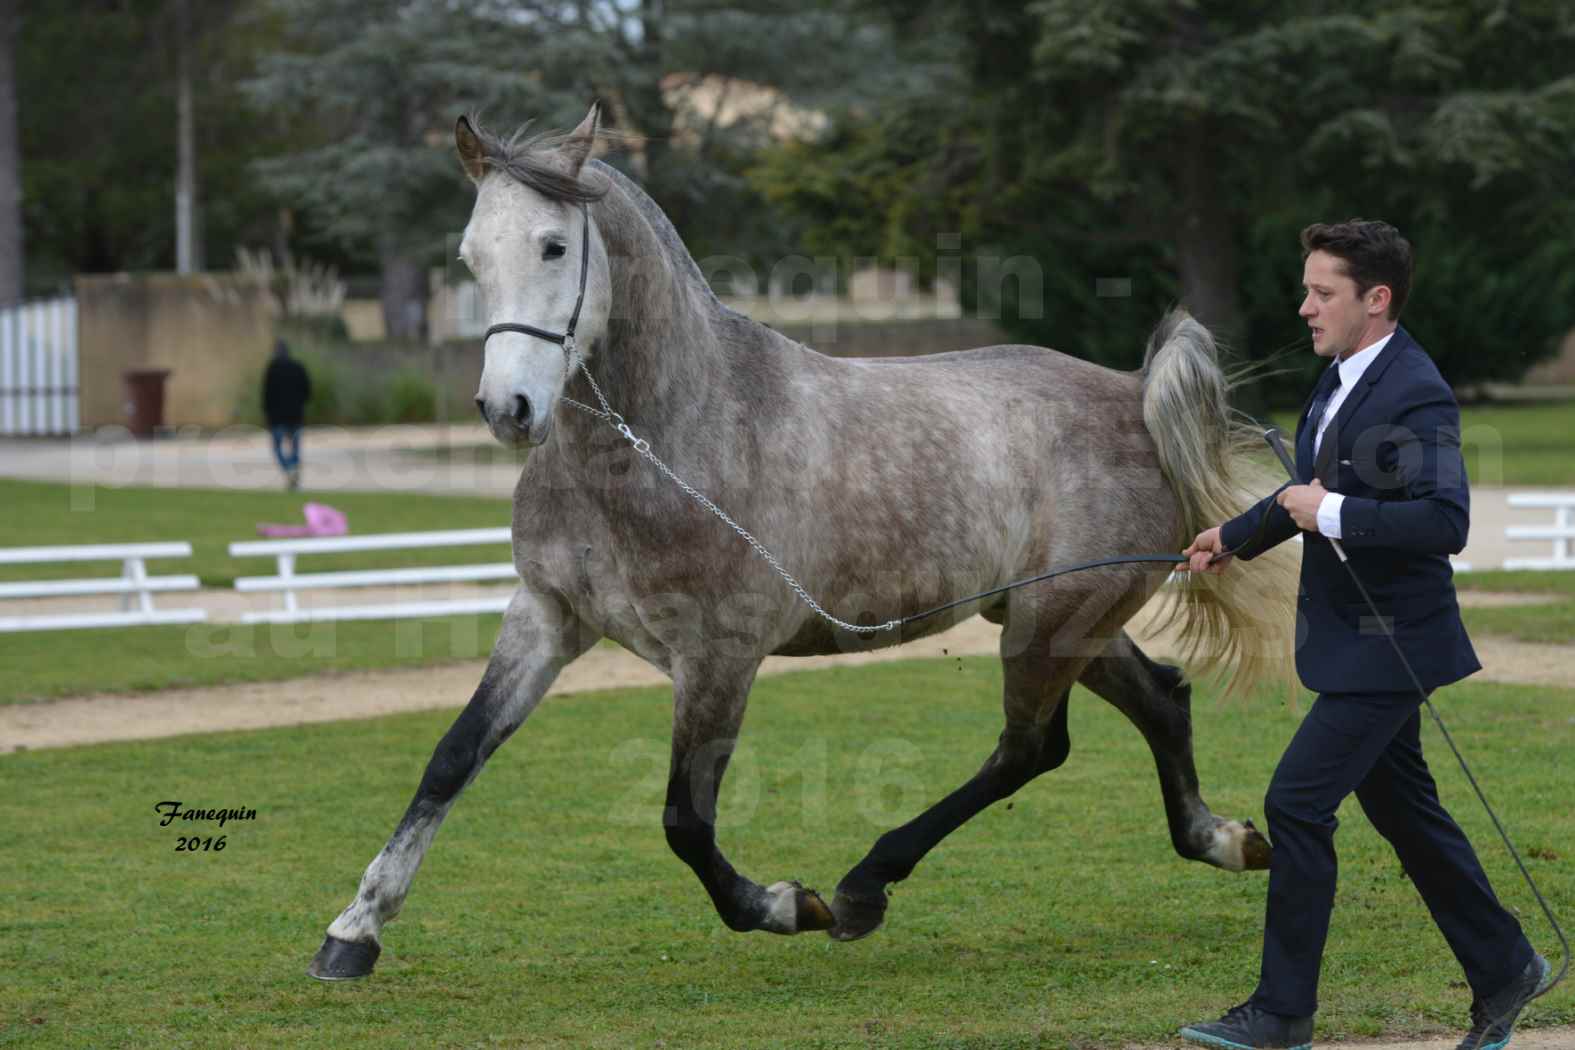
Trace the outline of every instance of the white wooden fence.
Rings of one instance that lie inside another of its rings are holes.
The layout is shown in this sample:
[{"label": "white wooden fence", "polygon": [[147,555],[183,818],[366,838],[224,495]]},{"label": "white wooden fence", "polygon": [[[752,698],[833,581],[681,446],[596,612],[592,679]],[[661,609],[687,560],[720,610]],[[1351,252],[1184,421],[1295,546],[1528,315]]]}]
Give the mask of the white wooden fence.
[{"label": "white wooden fence", "polygon": [[121,610],[26,614],[0,617],[0,631],[28,631],[75,628],[204,622],[208,614],[201,608],[162,610],[154,608],[153,593],[198,590],[199,582],[195,575],[149,577],[145,563],[147,559],[190,557],[193,549],[185,542],[35,547],[0,549],[0,565],[96,561],[121,561],[123,566],[122,576],[64,580],[0,582],[0,599],[60,598],[89,595],[121,595]]},{"label": "white wooden fence", "polygon": [[[363,551],[510,544],[510,528],[500,528],[236,542],[228,547],[231,557],[276,557],[278,570],[274,576],[237,578],[235,588],[243,592],[273,592],[281,595],[282,608],[242,614],[245,623],[402,618],[505,611],[509,595],[431,600],[400,595],[398,600],[359,605],[301,607],[299,592],[352,587],[413,587],[427,584],[500,582],[518,579],[511,561],[467,565],[306,573],[296,572],[296,558],[307,555]],[[122,595],[122,611],[0,616],[0,631],[199,622],[208,618],[203,608],[160,610],[153,606],[154,593],[197,590],[197,576],[148,576],[145,560],[191,556],[189,542],[63,547],[0,548],[0,565],[111,560],[123,562],[123,575],[96,579],[0,582],[0,599],[55,598],[84,595]],[[1509,540],[1553,543],[1553,557],[1505,559],[1504,569],[1575,569],[1575,493],[1510,494],[1508,504],[1514,508],[1555,510],[1553,526],[1507,526]],[[1470,568],[1456,562],[1457,572]]]},{"label": "white wooden fence", "polygon": [[504,544],[511,542],[511,530],[506,527],[466,530],[239,542],[230,544],[229,553],[234,557],[274,556],[279,569],[275,576],[238,578],[235,584],[237,591],[272,591],[282,594],[282,608],[242,614],[242,623],[277,623],[330,620],[401,618],[504,611],[510,596],[385,602],[375,604],[302,608],[296,593],[313,589],[517,580],[512,562],[454,566],[305,573],[295,572],[295,559],[302,555],[361,551]]},{"label": "white wooden fence", "polygon": [[76,300],[68,297],[17,305],[0,311],[0,435],[37,435],[74,433],[79,428],[79,414]]},{"label": "white wooden fence", "polygon": [[1575,569],[1575,559],[1572,555],[1572,544],[1575,540],[1575,493],[1512,494],[1507,497],[1508,505],[1513,508],[1538,509],[1551,509],[1555,511],[1555,523],[1551,526],[1506,526],[1506,539],[1514,540],[1553,542],[1553,558],[1518,558],[1506,559],[1503,566],[1505,570],[1520,569],[1551,570],[1560,569]]}]

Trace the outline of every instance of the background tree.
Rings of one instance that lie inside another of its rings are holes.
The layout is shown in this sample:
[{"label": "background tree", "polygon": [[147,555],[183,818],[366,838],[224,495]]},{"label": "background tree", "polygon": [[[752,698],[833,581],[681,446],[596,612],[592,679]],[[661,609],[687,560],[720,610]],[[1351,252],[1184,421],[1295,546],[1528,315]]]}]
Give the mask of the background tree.
[{"label": "background tree", "polygon": [[17,0],[0,0],[0,308],[21,299],[23,288],[24,257],[21,215],[21,157],[17,126],[17,82],[15,72],[15,46],[19,17]]},{"label": "background tree", "polygon": [[[1016,337],[1131,367],[1156,316],[1179,298],[1257,359],[1299,342],[1296,232],[1310,220],[1375,214],[1396,221],[1418,245],[1421,268],[1408,318],[1457,384],[1516,377],[1575,322],[1575,207],[1564,187],[1575,164],[1575,91],[1566,57],[1575,43],[1575,9],[1558,0],[1410,0],[1376,9],[1345,0],[1311,11],[1283,0],[1247,6],[1216,0],[981,0],[965,7],[932,0],[810,0],[787,9],[773,0],[86,0],[70,5],[30,4],[14,47],[28,292],[57,289],[76,272],[175,268],[178,229],[192,231],[188,260],[233,258],[237,244],[296,248],[351,274],[377,272],[390,334],[419,336],[428,274],[463,221],[469,198],[451,151],[455,115],[478,106],[495,124],[535,116],[538,128],[573,126],[594,97],[627,142],[610,160],[632,171],[670,215],[696,256],[743,256],[759,275],[789,254],[914,257],[923,279],[960,269],[966,307],[1007,324]],[[172,223],[168,187],[181,180],[194,202],[199,146],[203,207]],[[175,121],[183,67],[189,71],[191,121]],[[1293,397],[1306,378],[1292,373],[1261,388]],[[60,77],[92,55],[93,77]],[[1313,368],[1309,355],[1290,353],[1290,370]],[[190,35],[179,33],[182,2],[194,19]],[[7,168],[0,125],[0,209]],[[185,66],[177,59],[182,39],[196,42]]]},{"label": "background tree", "polygon": [[[75,5],[37,5],[24,28],[18,56],[19,93],[25,97],[20,153],[30,158],[23,195],[35,291],[61,287],[73,273],[194,267],[204,258],[228,261],[239,244],[302,249],[349,272],[378,272],[392,334],[419,332],[426,267],[442,262],[444,242],[462,223],[466,199],[448,134],[456,113],[476,106],[497,122],[535,116],[537,127],[572,126],[598,96],[631,147],[611,158],[634,172],[676,219],[698,254],[728,253],[766,264],[798,248],[799,237],[741,175],[790,103],[782,82],[817,108],[836,95],[857,98],[869,81],[906,73],[881,61],[887,30],[857,21],[843,0],[821,0],[790,15],[773,3],[662,3],[652,0],[557,5],[539,0],[383,0],[369,4],[283,0],[87,0]],[[94,78],[59,78],[87,54],[93,55]],[[776,82],[765,106],[738,107],[738,99]],[[176,186],[177,208],[166,204],[170,185]]]},{"label": "background tree", "polygon": [[[921,93],[858,132],[840,131],[830,144],[847,155],[822,161],[843,172],[886,230],[949,226],[967,237],[971,264],[988,255],[1032,257],[1043,267],[1043,300],[1018,304],[1019,285],[992,283],[973,265],[963,291],[975,308],[996,308],[1019,336],[1124,366],[1136,364],[1144,334],[1167,301],[1178,299],[1256,358],[1300,341],[1297,229],[1314,220],[1379,215],[1397,223],[1418,245],[1421,272],[1409,319],[1455,383],[1516,376],[1575,323],[1575,301],[1568,293],[1575,242],[1567,196],[1556,188],[1575,162],[1575,110],[1568,61],[1575,14],[1566,4],[1438,0],[1385,6],[1335,4],[1309,15],[1304,5],[1122,0],[1090,7],[1074,0],[988,1],[963,11],[940,3],[901,6],[870,0],[901,33],[950,37],[967,90],[943,104]],[[757,168],[764,192],[800,214],[804,190],[787,184],[784,164]],[[1266,392],[1304,389],[1304,375],[1271,380]],[[936,196],[935,162],[943,163],[951,203]],[[924,157],[911,148],[916,124],[925,134]],[[1293,371],[1314,367],[1304,353],[1289,360]]]},{"label": "background tree", "polygon": [[465,199],[452,153],[452,126],[458,114],[471,105],[505,112],[566,113],[566,95],[543,85],[548,80],[524,62],[549,52],[538,26],[511,16],[511,5],[414,3],[398,0],[272,0],[260,13],[280,29],[279,45],[260,58],[259,73],[245,85],[255,104],[274,125],[306,122],[313,134],[297,148],[256,162],[255,169],[270,191],[312,215],[325,235],[377,264],[386,330],[395,339],[418,339],[424,333],[428,267],[440,260],[446,238],[463,225]]},{"label": "background tree", "polygon": [[165,28],[175,60],[176,132],[175,230],[176,272],[184,274],[201,271],[204,267],[203,240],[201,234],[201,218],[195,95],[198,89],[207,87],[205,75],[215,40],[219,37],[228,21],[242,6],[242,0],[204,0],[199,6],[191,0],[172,0],[166,16],[170,24]]},{"label": "background tree", "polygon": [[189,0],[174,0],[176,65],[177,153],[175,196],[176,267],[177,273],[188,274],[203,268],[197,235],[198,196],[192,65],[195,44]]},{"label": "background tree", "polygon": [[880,99],[885,82],[919,73],[894,52],[891,30],[848,0],[815,0],[790,6],[767,0],[611,0],[607,3],[567,5],[536,1],[530,8],[543,20],[553,19],[553,40],[580,38],[589,89],[612,102],[612,115],[640,146],[633,165],[646,190],[661,204],[697,258],[720,253],[744,257],[761,269],[801,249],[799,229],[767,205],[744,175],[757,153],[793,127],[812,127],[827,114]]},{"label": "background tree", "polygon": [[[792,242],[742,175],[790,97],[818,105],[834,94],[855,91],[886,33],[879,25],[858,24],[846,4],[829,0],[788,11],[777,4],[614,0],[592,3],[503,0],[467,4],[397,0],[273,0],[263,10],[283,31],[283,45],[262,59],[261,74],[247,85],[256,104],[276,120],[308,121],[321,136],[303,148],[258,164],[269,190],[300,205],[345,246],[375,246],[387,329],[396,338],[416,338],[422,330],[427,268],[439,262],[445,240],[462,226],[468,201],[452,155],[451,129],[456,115],[473,106],[500,120],[533,115],[539,127],[573,127],[594,97],[606,102],[608,125],[625,133],[633,150],[613,160],[632,167],[699,256],[720,251],[763,259],[786,255]],[[758,87],[774,88],[782,104],[726,111],[727,93],[733,84],[759,98]],[[711,118],[695,125],[690,98],[701,93]]]},{"label": "background tree", "polygon": [[[169,0],[84,0],[80,4],[29,4],[19,32],[16,56],[23,186],[22,221],[27,243],[27,292],[34,295],[62,290],[74,274],[176,268],[175,209],[170,206],[178,163],[174,12]],[[238,244],[267,243],[278,227],[279,204],[248,170],[253,157],[286,150],[294,129],[259,123],[237,86],[248,74],[256,52],[267,45],[266,25],[235,19],[202,34],[192,67],[193,143],[202,149],[201,176],[205,192],[200,221],[194,221],[194,257],[230,260]],[[244,0],[192,7],[199,29],[221,9],[244,12]],[[61,70],[81,68],[90,55],[92,76],[61,76]]]}]

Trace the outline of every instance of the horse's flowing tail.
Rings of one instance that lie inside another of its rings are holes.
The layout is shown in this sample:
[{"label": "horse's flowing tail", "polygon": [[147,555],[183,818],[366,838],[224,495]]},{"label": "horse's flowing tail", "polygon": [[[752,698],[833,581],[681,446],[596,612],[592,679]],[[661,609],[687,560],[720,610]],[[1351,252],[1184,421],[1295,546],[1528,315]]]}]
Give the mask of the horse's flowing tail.
[{"label": "horse's flowing tail", "polygon": [[[1178,552],[1203,530],[1235,517],[1277,484],[1262,462],[1262,434],[1233,418],[1227,400],[1232,383],[1221,367],[1212,333],[1179,308],[1168,313],[1150,338],[1143,366],[1143,419],[1157,449],[1161,470],[1175,494],[1181,513],[1181,532],[1175,538]],[[1254,560],[1250,566],[1231,566],[1223,575],[1177,574],[1186,581],[1173,588],[1160,616],[1162,626],[1178,628],[1183,658],[1189,663],[1229,675],[1229,694],[1244,693],[1270,681],[1291,686],[1297,568],[1293,551],[1283,546]]]}]

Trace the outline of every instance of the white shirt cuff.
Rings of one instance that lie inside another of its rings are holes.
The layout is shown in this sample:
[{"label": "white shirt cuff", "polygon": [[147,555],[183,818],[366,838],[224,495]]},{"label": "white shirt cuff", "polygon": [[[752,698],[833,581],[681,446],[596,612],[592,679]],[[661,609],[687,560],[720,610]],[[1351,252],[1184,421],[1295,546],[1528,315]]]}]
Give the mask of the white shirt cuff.
[{"label": "white shirt cuff", "polygon": [[1317,523],[1319,533],[1331,539],[1342,539],[1341,524],[1341,508],[1345,497],[1338,493],[1328,493],[1323,498],[1317,511]]}]

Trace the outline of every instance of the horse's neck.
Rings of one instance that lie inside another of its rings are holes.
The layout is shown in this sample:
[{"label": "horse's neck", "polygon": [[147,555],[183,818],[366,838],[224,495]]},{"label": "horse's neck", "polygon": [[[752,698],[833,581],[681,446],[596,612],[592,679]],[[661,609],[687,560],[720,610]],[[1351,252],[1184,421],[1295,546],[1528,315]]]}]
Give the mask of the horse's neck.
[{"label": "horse's neck", "polygon": [[598,227],[609,260],[610,312],[606,333],[586,364],[616,411],[631,423],[664,430],[684,418],[698,391],[714,381],[725,364],[712,327],[715,301],[698,270],[665,217],[633,184],[620,175],[613,178],[613,189],[596,207]]},{"label": "horse's neck", "polygon": [[[756,477],[762,465],[753,461],[757,442],[732,440],[738,426],[752,427],[759,438],[762,417],[781,416],[794,395],[801,363],[783,336],[721,307],[665,216],[637,187],[618,175],[608,196],[594,206],[597,226],[610,260],[611,312],[607,334],[585,365],[615,411],[622,416],[635,436],[649,442],[652,451],[704,490],[717,491],[718,479]],[[559,418],[567,425],[553,462],[574,477],[606,467],[585,459],[586,450],[607,449],[606,422],[576,410]],[[605,490],[606,494],[648,493],[632,501],[654,513],[682,495],[662,482],[655,488],[618,483]],[[595,404],[589,383],[577,376],[567,386],[568,397]],[[631,507],[620,499],[619,513],[627,517]],[[773,405],[772,413],[757,411],[760,404]]]}]

